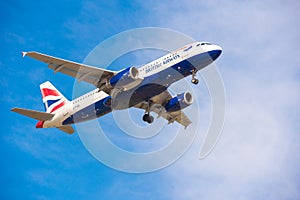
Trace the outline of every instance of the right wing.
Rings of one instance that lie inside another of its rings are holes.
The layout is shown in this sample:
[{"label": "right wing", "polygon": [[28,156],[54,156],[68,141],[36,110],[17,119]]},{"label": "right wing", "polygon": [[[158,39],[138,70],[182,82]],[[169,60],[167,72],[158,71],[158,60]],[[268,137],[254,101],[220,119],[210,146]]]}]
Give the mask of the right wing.
[{"label": "right wing", "polygon": [[39,120],[43,121],[46,120],[51,120],[53,118],[54,114],[53,114],[42,112],[31,110],[19,108],[14,108],[10,110],[12,111],[28,117]]},{"label": "right wing", "polygon": [[[182,110],[177,111],[173,112],[167,112],[165,108],[161,105],[165,102],[171,99],[172,97],[170,93],[167,90],[152,98],[151,97],[151,102],[152,100],[153,104],[149,110],[154,112],[159,116],[157,117],[162,117],[167,120],[169,124],[172,123],[177,122],[186,128],[186,127],[192,123]],[[148,106],[147,102],[142,102],[138,104],[134,106],[134,107],[146,110]]]},{"label": "right wing", "polygon": [[158,117],[162,117],[166,119],[167,120],[169,124],[174,122],[175,121],[177,122],[186,128],[187,126],[191,124],[191,122],[190,120],[185,114],[182,110],[177,111],[173,112],[166,112],[164,108],[163,108],[156,107],[151,110],[157,114],[158,114]]},{"label": "right wing", "polygon": [[108,79],[116,74],[117,72],[109,70],[98,68],[91,66],[62,59],[36,52],[22,52],[23,57],[28,56],[37,60],[47,63],[49,68],[54,70],[55,73],[58,72],[71,76],[75,78],[79,81],[84,81],[90,83],[94,85],[100,89],[103,89],[105,85],[107,79]]}]

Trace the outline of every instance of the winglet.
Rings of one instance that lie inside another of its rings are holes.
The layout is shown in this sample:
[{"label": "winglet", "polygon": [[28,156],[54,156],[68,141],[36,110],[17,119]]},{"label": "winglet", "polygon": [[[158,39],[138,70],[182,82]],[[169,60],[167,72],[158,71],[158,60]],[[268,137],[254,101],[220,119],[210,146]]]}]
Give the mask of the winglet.
[{"label": "winglet", "polygon": [[24,58],[27,54],[27,52],[22,52],[22,57]]}]

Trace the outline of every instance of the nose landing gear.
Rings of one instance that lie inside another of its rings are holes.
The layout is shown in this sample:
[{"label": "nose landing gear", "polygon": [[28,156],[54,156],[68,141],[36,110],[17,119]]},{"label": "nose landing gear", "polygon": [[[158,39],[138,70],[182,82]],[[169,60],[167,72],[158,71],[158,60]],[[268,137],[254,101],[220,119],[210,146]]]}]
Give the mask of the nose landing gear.
[{"label": "nose landing gear", "polygon": [[199,81],[196,77],[196,74],[197,70],[195,69],[194,68],[191,72],[192,78],[191,82],[196,85],[200,82]]},{"label": "nose landing gear", "polygon": [[195,78],[194,78],[190,81],[194,84],[197,85],[199,82],[199,80]]}]

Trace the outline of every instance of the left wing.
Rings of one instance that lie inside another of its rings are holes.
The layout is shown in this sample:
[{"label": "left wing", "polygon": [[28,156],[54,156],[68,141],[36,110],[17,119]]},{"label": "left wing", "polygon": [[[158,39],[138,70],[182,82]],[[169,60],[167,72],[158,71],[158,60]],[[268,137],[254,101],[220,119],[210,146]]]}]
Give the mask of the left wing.
[{"label": "left wing", "polygon": [[[166,90],[160,94],[151,98],[152,105],[149,110],[154,112],[159,116],[157,117],[162,117],[166,119],[167,120],[169,124],[174,122],[175,121],[182,125],[186,128],[188,125],[192,123],[188,117],[186,116],[182,110],[177,111],[173,112],[167,112],[162,104],[164,104],[164,103],[172,98],[171,94]],[[147,102],[144,102],[140,103],[135,106],[134,107],[146,110],[148,106],[148,104]]]},{"label": "left wing", "polygon": [[28,56],[37,60],[47,63],[49,68],[54,70],[55,73],[58,72],[71,76],[75,78],[79,81],[84,81],[92,84],[101,89],[105,86],[106,80],[115,75],[117,72],[109,70],[98,68],[91,66],[62,59],[36,52],[22,52],[23,57]]}]

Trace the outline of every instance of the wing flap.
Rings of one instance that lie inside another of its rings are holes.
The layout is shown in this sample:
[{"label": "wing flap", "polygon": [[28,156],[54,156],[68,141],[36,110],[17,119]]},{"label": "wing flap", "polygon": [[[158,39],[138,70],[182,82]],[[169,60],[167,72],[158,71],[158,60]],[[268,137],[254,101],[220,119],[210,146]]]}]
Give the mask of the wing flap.
[{"label": "wing flap", "polygon": [[168,113],[170,116],[171,120],[168,122],[170,123],[174,122],[172,121],[174,120],[185,127],[185,128],[192,123],[190,120],[183,111],[175,111],[177,112]]},{"label": "wing flap", "polygon": [[53,114],[42,112],[26,109],[20,108],[19,108],[14,108],[10,110],[12,111],[22,115],[32,118],[43,121],[46,120],[51,120],[53,118],[54,114]]},{"label": "wing flap", "polygon": [[174,122],[175,121],[177,122],[186,128],[187,126],[191,124],[191,122],[190,120],[185,114],[182,110],[174,112],[166,112],[166,111],[163,107],[161,108],[151,110],[157,114],[158,114],[158,117],[162,117],[166,119],[167,120],[169,124]]}]

